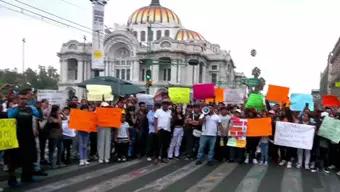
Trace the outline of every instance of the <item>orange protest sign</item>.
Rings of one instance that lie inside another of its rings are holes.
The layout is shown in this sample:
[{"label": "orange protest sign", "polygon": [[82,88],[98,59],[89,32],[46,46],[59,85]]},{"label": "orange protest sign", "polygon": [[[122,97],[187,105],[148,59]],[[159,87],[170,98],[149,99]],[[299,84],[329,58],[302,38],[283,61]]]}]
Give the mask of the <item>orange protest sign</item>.
[{"label": "orange protest sign", "polygon": [[272,122],[271,118],[259,118],[257,119],[248,119],[247,137],[256,137],[267,136],[271,136],[272,134]]},{"label": "orange protest sign", "polygon": [[96,132],[96,114],[92,112],[88,112],[77,109],[72,109],[70,115],[69,128],[74,129],[78,131],[91,132]]},{"label": "orange protest sign", "polygon": [[121,124],[122,113],[122,109],[118,108],[97,108],[96,111],[97,121],[97,125],[100,127],[116,128],[120,128]]},{"label": "orange protest sign", "polygon": [[266,99],[269,101],[280,103],[287,102],[288,94],[289,96],[289,88],[287,87],[278,86],[274,85],[269,85],[267,94]]},{"label": "orange protest sign", "polygon": [[217,103],[224,102],[224,89],[222,88],[215,88],[215,98],[209,98],[205,99],[205,103],[207,104],[212,103]]}]

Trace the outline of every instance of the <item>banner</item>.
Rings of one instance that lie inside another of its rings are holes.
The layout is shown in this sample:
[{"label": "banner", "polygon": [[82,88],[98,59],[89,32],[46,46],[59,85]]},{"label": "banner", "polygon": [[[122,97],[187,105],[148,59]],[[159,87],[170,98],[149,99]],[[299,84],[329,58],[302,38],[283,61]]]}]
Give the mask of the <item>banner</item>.
[{"label": "banner", "polygon": [[287,100],[289,92],[289,88],[287,87],[278,86],[274,85],[269,85],[267,94],[266,98],[269,102],[270,101],[278,103],[285,103]]},{"label": "banner", "polygon": [[96,115],[94,112],[90,112],[84,111],[77,109],[71,109],[69,125],[69,128],[74,129],[78,131],[91,132],[96,132]]},{"label": "banner", "polygon": [[0,151],[9,149],[18,148],[19,146],[17,138],[16,129],[16,119],[0,119]]},{"label": "banner", "polygon": [[306,149],[311,150],[313,145],[314,134],[315,130],[315,126],[313,126],[302,124],[298,124],[286,122],[282,122],[278,121],[277,123],[276,121],[276,127],[275,131],[274,144],[277,145],[291,147],[301,149]]},{"label": "banner", "polygon": [[40,101],[43,99],[47,99],[51,105],[59,105],[61,108],[64,107],[68,98],[67,91],[53,90],[37,90],[37,100]]},{"label": "banner", "polygon": [[224,91],[224,95],[225,103],[230,104],[242,104],[244,103],[244,99],[246,95],[246,90],[241,88],[237,89],[226,88]]},{"label": "banner", "polygon": [[294,93],[292,94],[291,95],[291,100],[290,109],[293,111],[303,111],[306,106],[306,102],[308,104],[310,111],[314,111],[314,105],[313,96],[309,94],[302,94]]},{"label": "banner", "polygon": [[216,97],[212,98],[205,99],[205,103],[209,104],[210,103],[217,103],[224,102],[224,89],[220,88],[215,88],[215,96]]},{"label": "banner", "polygon": [[90,101],[113,101],[112,89],[111,86],[105,85],[86,85],[86,88],[88,92],[87,95],[87,100]]},{"label": "banner", "polygon": [[194,99],[199,100],[203,100],[209,98],[215,98],[215,85],[211,83],[212,84],[197,84],[193,85],[193,95]]},{"label": "banner", "polygon": [[97,126],[107,128],[119,128],[121,127],[122,109],[118,108],[96,108],[96,112]]},{"label": "banner", "polygon": [[154,104],[154,100],[152,95],[138,93],[137,95],[136,93],[136,97],[138,100],[138,104],[139,102],[143,102],[148,106],[153,106]]},{"label": "banner", "polygon": [[327,96],[323,96],[322,99],[322,103],[323,107],[338,107],[340,106],[340,102],[336,96],[328,95]]},{"label": "banner", "polygon": [[271,136],[272,134],[272,119],[270,118],[258,118],[254,119],[248,119],[247,136],[248,137],[256,137],[267,136]]},{"label": "banner", "polygon": [[264,100],[264,96],[262,94],[258,94],[252,93],[249,97],[245,106],[247,108],[254,108],[259,111],[263,110],[265,109]]},{"label": "banner", "polygon": [[330,117],[325,117],[319,130],[318,135],[325,138],[330,140],[336,143],[339,143],[340,141],[340,120],[335,119]]},{"label": "banner", "polygon": [[228,139],[227,146],[242,148],[245,148],[246,146],[246,142],[247,124],[247,119],[233,118],[231,120],[231,125],[228,131]]},{"label": "banner", "polygon": [[93,3],[93,16],[92,31],[97,32],[96,34],[92,36],[92,63],[91,68],[97,70],[103,70],[105,69],[104,60],[104,5],[106,4],[98,3]]},{"label": "banner", "polygon": [[190,88],[188,88],[172,87],[168,89],[168,93],[171,101],[176,104],[189,104],[190,102]]}]

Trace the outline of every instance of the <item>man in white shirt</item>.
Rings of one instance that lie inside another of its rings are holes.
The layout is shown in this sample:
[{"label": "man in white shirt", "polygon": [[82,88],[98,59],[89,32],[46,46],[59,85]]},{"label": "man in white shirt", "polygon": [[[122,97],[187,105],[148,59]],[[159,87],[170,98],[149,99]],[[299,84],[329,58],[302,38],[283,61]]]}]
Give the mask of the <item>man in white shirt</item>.
[{"label": "man in white shirt", "polygon": [[[154,124],[155,122],[155,127],[158,137],[158,148],[156,151],[156,157],[158,157],[160,153],[160,151],[162,152],[161,157],[161,162],[163,163],[167,163],[167,153],[170,142],[171,136],[171,119],[172,117],[171,112],[169,109],[170,100],[163,100],[162,103],[162,108],[157,110],[155,113],[154,118],[155,116]],[[158,161],[158,158],[156,158],[156,161]]]},{"label": "man in white shirt", "polygon": [[220,117],[216,114],[214,112],[211,106],[210,108],[210,112],[206,115],[202,115],[201,119],[202,123],[202,134],[200,138],[199,150],[198,153],[196,165],[202,164],[203,159],[204,161],[204,156],[206,147],[209,147],[208,158],[208,164],[206,164],[210,166],[213,165],[214,152],[215,148],[216,139],[218,131],[221,121]]}]

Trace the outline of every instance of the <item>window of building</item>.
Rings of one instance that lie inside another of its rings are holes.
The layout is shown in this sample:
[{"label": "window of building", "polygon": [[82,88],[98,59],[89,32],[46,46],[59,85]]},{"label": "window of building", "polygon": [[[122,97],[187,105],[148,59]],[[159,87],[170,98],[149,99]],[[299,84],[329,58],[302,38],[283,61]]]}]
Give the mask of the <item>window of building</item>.
[{"label": "window of building", "polygon": [[68,59],[67,62],[67,79],[69,80],[73,80],[73,81],[78,79],[78,61],[75,59]]},{"label": "window of building", "polygon": [[171,81],[171,69],[167,69],[168,73],[167,78],[168,81]]},{"label": "window of building", "polygon": [[149,41],[153,41],[153,31],[151,30],[149,30],[148,39]]},{"label": "window of building", "polygon": [[126,80],[129,81],[130,81],[130,75],[131,71],[132,70],[128,69],[126,71]]},{"label": "window of building", "polygon": [[145,69],[142,69],[141,72],[140,77],[140,81],[145,81]]},{"label": "window of building", "polygon": [[169,68],[165,68],[163,69],[162,80],[165,81],[171,81],[171,69]]},{"label": "window of building", "polygon": [[134,30],[133,34],[137,39],[138,34],[138,33],[139,32],[135,31]]},{"label": "window of building", "polygon": [[169,30],[165,30],[165,37],[170,37],[170,31]]},{"label": "window of building", "polygon": [[167,77],[166,79],[167,74],[167,70],[165,69],[163,69],[163,81],[166,81]]},{"label": "window of building", "polygon": [[157,40],[159,40],[160,39],[162,35],[162,31],[160,30],[158,30],[157,33]]},{"label": "window of building", "polygon": [[212,70],[217,70],[218,68],[218,66],[216,65],[212,65]]},{"label": "window of building", "polygon": [[141,31],[140,36],[140,38],[142,42],[146,41],[146,32],[145,31]]},{"label": "window of building", "polygon": [[199,65],[199,83],[202,83],[203,81],[203,65],[201,62]]},{"label": "window of building", "polygon": [[125,72],[126,70],[125,69],[121,69],[121,79],[125,80]]},{"label": "window of building", "polygon": [[116,78],[120,78],[120,69],[116,69],[116,73],[115,74]]},{"label": "window of building", "polygon": [[211,79],[212,83],[215,83],[216,85],[217,81],[217,74],[216,73],[212,73],[211,75]]}]

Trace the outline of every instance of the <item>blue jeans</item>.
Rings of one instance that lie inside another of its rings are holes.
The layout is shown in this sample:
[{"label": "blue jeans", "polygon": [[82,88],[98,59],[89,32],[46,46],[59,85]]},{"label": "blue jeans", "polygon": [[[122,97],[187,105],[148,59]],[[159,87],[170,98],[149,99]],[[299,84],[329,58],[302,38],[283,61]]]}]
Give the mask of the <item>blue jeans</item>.
[{"label": "blue jeans", "polygon": [[208,161],[212,161],[214,157],[214,152],[216,140],[216,136],[208,136],[202,135],[200,138],[198,154],[197,158],[199,161],[203,161],[204,160],[205,150],[208,145],[209,148],[208,157]]},{"label": "blue jeans", "polygon": [[261,153],[261,157],[260,162],[268,162],[268,148],[269,144],[267,143],[260,143]]},{"label": "blue jeans", "polygon": [[89,140],[89,133],[80,131],[78,133],[79,142],[79,146],[78,144],[79,148],[80,160],[87,160],[87,147]]}]

